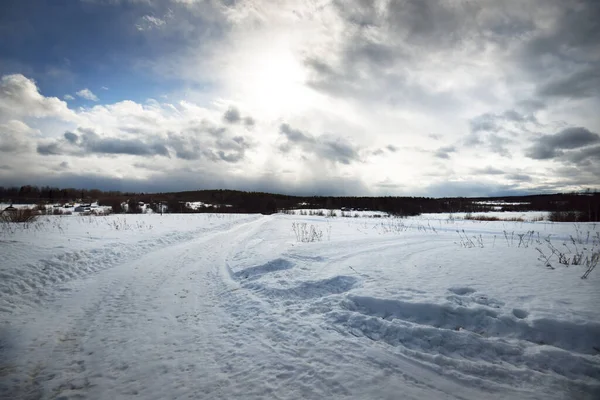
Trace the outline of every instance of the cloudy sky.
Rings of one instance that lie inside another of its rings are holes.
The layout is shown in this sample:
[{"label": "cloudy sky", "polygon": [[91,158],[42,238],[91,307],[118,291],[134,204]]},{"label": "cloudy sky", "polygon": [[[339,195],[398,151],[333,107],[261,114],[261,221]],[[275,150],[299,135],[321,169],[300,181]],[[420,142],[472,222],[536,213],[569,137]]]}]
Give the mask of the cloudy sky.
[{"label": "cloudy sky", "polygon": [[0,186],[29,184],[141,191],[162,191],[224,188],[304,194],[470,196],[566,191],[600,187],[600,2],[595,0],[439,0],[289,0],[1,0],[0,11]]}]

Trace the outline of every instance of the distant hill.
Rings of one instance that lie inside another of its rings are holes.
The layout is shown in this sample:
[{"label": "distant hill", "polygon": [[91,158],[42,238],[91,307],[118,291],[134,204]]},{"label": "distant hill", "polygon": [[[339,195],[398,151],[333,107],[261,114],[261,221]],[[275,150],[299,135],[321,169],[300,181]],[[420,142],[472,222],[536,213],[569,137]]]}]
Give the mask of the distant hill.
[{"label": "distant hill", "polygon": [[[409,216],[423,213],[456,212],[516,211],[545,211],[559,213],[575,213],[567,219],[591,221],[600,221],[600,192],[542,194],[538,195],[470,198],[463,197],[441,198],[413,197],[396,197],[392,196],[374,197],[292,196],[280,194],[231,190],[203,190],[166,193],[134,193],[66,188],[28,186],[0,188],[0,201],[5,203],[24,204],[53,203],[96,200],[102,205],[117,205],[123,202],[142,202],[150,204],[161,202],[168,205],[170,212],[204,212],[257,213],[270,214],[285,209],[337,209],[381,211],[400,216]],[[193,209],[185,205],[191,202],[201,202],[209,205]]]}]

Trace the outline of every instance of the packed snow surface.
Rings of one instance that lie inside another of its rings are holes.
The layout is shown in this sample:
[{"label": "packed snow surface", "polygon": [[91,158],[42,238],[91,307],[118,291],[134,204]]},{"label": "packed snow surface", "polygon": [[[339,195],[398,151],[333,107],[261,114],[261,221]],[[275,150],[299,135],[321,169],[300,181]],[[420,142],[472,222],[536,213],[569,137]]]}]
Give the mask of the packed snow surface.
[{"label": "packed snow surface", "polygon": [[570,258],[579,253],[587,257],[600,249],[600,226],[593,224],[461,220],[444,215],[411,218],[331,218],[296,215],[150,215],[129,216],[48,216],[28,225],[0,225],[0,399],[117,399],[121,398],[164,399],[178,398],[219,399],[600,399],[600,268],[585,278],[585,265],[560,265],[558,255],[551,256],[551,246]]}]

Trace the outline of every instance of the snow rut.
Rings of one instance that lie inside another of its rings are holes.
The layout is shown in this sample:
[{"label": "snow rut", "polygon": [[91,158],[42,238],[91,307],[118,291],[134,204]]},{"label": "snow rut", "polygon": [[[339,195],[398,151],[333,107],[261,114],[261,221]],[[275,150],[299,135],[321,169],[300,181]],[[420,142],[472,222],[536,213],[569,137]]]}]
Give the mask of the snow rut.
[{"label": "snow rut", "polygon": [[278,258],[264,264],[244,269],[233,274],[236,278],[244,280],[253,280],[258,279],[264,275],[270,273],[281,271],[293,268],[294,264],[289,261],[282,258]]},{"label": "snow rut", "polygon": [[[377,349],[413,364],[420,372],[416,374],[418,383],[424,384],[418,376],[424,370],[432,371],[468,387],[479,387],[506,393],[515,388],[535,398],[561,398],[567,392],[571,398],[597,398],[592,395],[600,392],[600,324],[571,322],[565,318],[532,318],[526,309],[517,308],[513,296],[489,295],[466,285],[459,284],[461,277],[454,277],[438,256],[446,256],[455,246],[448,238],[427,242],[420,236],[403,240],[384,238],[362,242],[340,242],[333,245],[292,246],[264,264],[248,265],[238,262],[261,253],[254,243],[261,243],[253,236],[255,242],[245,245],[233,261],[238,261],[235,272],[229,269],[229,276],[239,284],[240,292],[249,292],[258,300],[253,318],[281,342],[291,341],[290,332],[300,332],[308,338],[311,331],[303,328],[307,321],[342,335],[337,351],[348,346],[358,349],[356,353]],[[381,280],[395,275],[404,289]],[[450,281],[444,286],[427,285],[429,280]],[[293,353],[303,353],[309,346],[299,349],[291,346]],[[433,287],[436,291],[418,289]],[[319,347],[318,341],[310,344]]]},{"label": "snow rut", "polygon": [[600,323],[576,324],[571,322],[548,319],[533,320],[530,324],[525,321],[502,315],[497,311],[482,307],[478,308],[456,307],[452,305],[445,305],[426,303],[417,303],[357,296],[350,296],[343,306],[352,311],[357,311],[365,315],[378,317],[390,321],[396,320],[431,326],[435,328],[458,331],[466,331],[487,337],[509,338],[522,340],[535,344],[553,346],[566,350],[586,354],[594,354],[598,352],[593,348],[600,346]]},{"label": "snow rut", "polygon": [[[582,325],[560,320],[540,319],[529,322],[519,318],[503,315],[493,307],[465,307],[448,304],[417,303],[388,299],[350,295],[341,302],[341,309],[327,313],[330,323],[344,328],[343,333],[388,344],[417,359],[443,367],[450,367],[464,375],[487,379],[512,380],[516,383],[525,378],[532,379],[534,374],[565,378],[563,384],[574,386],[575,391],[600,390],[600,361],[596,355],[600,339],[600,325],[591,323]],[[451,290],[470,295],[472,290]]]},{"label": "snow rut", "polygon": [[293,269],[295,264],[288,260],[280,258],[261,265],[246,268],[231,274],[235,279],[239,281],[242,287],[253,291],[262,296],[271,299],[290,300],[288,299],[305,300],[325,297],[331,295],[344,293],[350,290],[357,284],[358,280],[354,277],[342,275],[337,275],[330,278],[308,281],[302,281],[296,284],[290,284],[284,280],[280,280],[279,283],[288,287],[273,287],[271,283],[256,282],[257,280],[267,274]]}]

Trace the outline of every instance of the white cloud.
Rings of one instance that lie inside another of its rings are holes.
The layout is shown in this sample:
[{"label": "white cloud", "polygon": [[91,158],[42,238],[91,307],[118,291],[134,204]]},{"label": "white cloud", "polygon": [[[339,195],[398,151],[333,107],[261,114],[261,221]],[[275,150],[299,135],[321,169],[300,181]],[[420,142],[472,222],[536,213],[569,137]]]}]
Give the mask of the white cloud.
[{"label": "white cloud", "polygon": [[97,102],[99,99],[92,91],[86,88],[76,92],[76,95],[84,99]]},{"label": "white cloud", "polygon": [[[42,96],[32,80],[22,77],[5,78],[5,84],[0,97],[1,110],[11,109],[11,114],[22,116],[23,121],[12,118],[1,126],[0,150],[4,150],[5,162],[25,176],[46,176],[51,170],[53,174],[78,174],[113,179],[131,176],[165,183],[166,176],[188,178],[194,174],[210,176],[211,182],[231,182],[240,188],[248,188],[251,182],[273,191],[305,192],[312,187],[327,188],[326,181],[353,185],[338,193],[354,194],[353,190],[360,190],[360,194],[426,194],[433,187],[440,194],[468,186],[468,182],[461,180],[484,162],[509,171],[514,170],[514,158],[508,162],[498,155],[451,147],[428,138],[422,142],[429,145],[420,147],[412,135],[403,140],[385,133],[397,119],[384,114],[370,125],[363,125],[366,115],[360,115],[355,124],[347,124],[344,129],[335,131],[326,127],[341,126],[343,114],[329,120],[326,115],[309,110],[304,118],[293,116],[286,120],[264,120],[257,118],[254,126],[228,122],[227,117],[231,111],[229,102],[216,103],[208,108],[189,101],[162,103],[154,100],[141,104],[129,100],[70,111],[61,100]],[[551,164],[524,158],[515,150],[515,156],[523,167],[543,178],[546,185],[565,178],[544,176],[544,170]],[[510,187],[510,175],[495,175],[488,179],[479,175],[477,179],[482,188],[503,186]],[[521,180],[519,188],[535,186],[536,182]],[[453,153],[453,157],[439,158],[440,149]],[[267,177],[270,171],[289,171],[284,175]],[[68,166],[55,168],[65,157],[69,158]],[[441,185],[445,181],[464,182],[451,187]],[[26,118],[34,118],[35,129],[25,122]],[[0,180],[13,176],[2,170]],[[240,115],[251,116],[244,108],[239,108]],[[51,117],[57,123],[51,123],[38,117]],[[364,135],[360,132],[378,132],[378,136]],[[378,147],[396,151],[377,152]],[[138,160],[149,157],[153,160],[145,163]],[[289,121],[289,128],[281,127]],[[14,88],[27,88],[17,92]]]},{"label": "white cloud", "polygon": [[[71,111],[76,117],[69,120],[60,118],[60,113],[51,115],[62,121],[62,130],[43,120],[34,121],[41,131],[18,144],[13,134],[3,142],[8,149],[18,145],[22,154],[18,157],[8,154],[6,159],[19,168],[23,174],[46,176],[49,170],[59,173],[91,174],[95,176],[115,177],[135,175],[141,179],[153,176],[160,181],[167,173],[174,177],[196,171],[205,175],[209,170],[214,181],[233,182],[248,188],[244,182],[277,183],[290,190],[311,186],[315,180],[321,182],[330,178],[339,183],[345,179],[340,175],[347,164],[342,160],[340,168],[323,162],[323,169],[317,168],[322,162],[318,159],[304,163],[311,168],[303,168],[296,162],[295,169],[302,176],[284,185],[283,177],[259,178],[271,170],[272,165],[285,163],[285,155],[277,153],[277,145],[269,136],[254,132],[271,132],[278,137],[279,125],[268,122],[262,125],[257,119],[251,127],[244,123],[230,124],[225,117],[230,108],[225,104],[207,108],[188,101],[173,103],[161,103],[155,100],[141,104],[128,100],[112,104],[98,105]],[[335,152],[349,153],[346,157],[356,157],[352,150],[342,142],[323,139],[328,147],[320,153],[329,155]],[[140,158],[152,157],[151,169],[141,167]],[[58,170],[54,167],[69,156],[69,166]],[[244,118],[252,118],[244,109],[240,109]],[[76,120],[76,125],[68,123]],[[353,182],[361,181],[357,177]],[[48,100],[42,96],[42,101]]]},{"label": "white cloud", "polygon": [[46,97],[40,94],[35,82],[20,74],[2,76],[0,83],[0,121],[22,117],[32,117],[36,118],[49,117],[57,117],[69,121],[75,119],[75,113],[67,107],[67,103],[55,97]]},{"label": "white cloud", "polygon": [[68,101],[74,100],[75,99],[72,95],[68,94],[67,94],[63,96],[64,99]]}]

